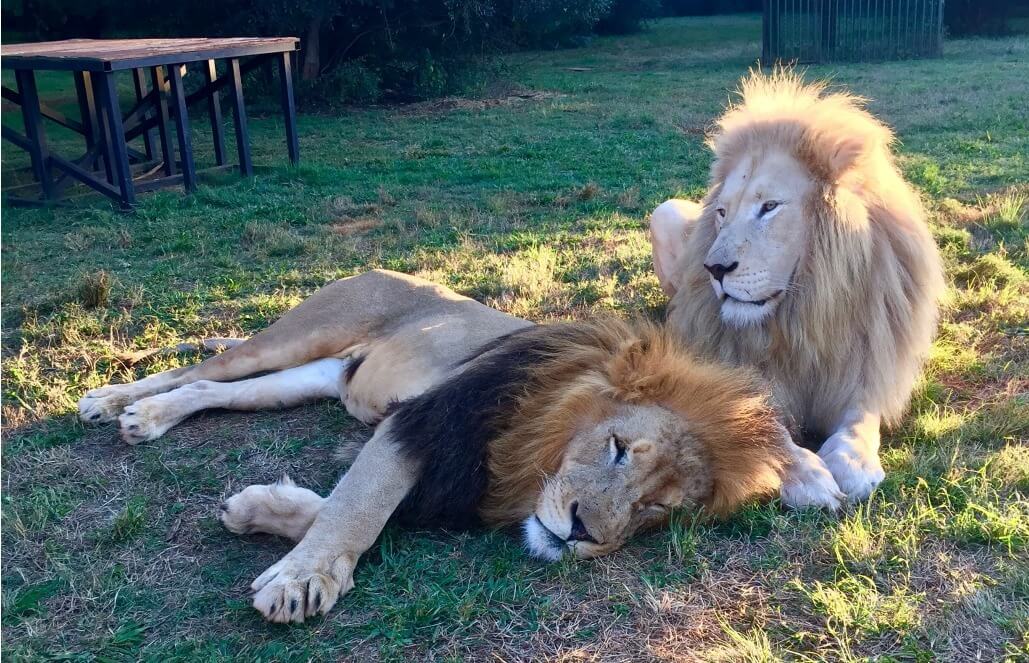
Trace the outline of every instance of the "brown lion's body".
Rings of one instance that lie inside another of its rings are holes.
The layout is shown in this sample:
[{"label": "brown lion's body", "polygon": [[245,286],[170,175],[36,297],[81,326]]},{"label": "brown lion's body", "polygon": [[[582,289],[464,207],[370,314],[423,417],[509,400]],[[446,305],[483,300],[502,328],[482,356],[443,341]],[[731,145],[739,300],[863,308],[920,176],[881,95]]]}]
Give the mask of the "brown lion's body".
[{"label": "brown lion's body", "polygon": [[[788,435],[769,403],[768,387],[756,372],[697,361],[676,338],[654,325],[605,320],[534,326],[418,278],[377,270],[328,285],[253,338],[201,364],[90,392],[79,404],[83,418],[92,422],[121,409],[122,435],[131,442],[155,438],[190,414],[211,407],[254,409],[285,406],[316,398],[337,397],[358,418],[378,425],[330,496],[323,498],[286,478],[275,484],[250,486],[226,501],[220,519],[232,532],[269,532],[301,541],[295,549],[254,582],[254,605],[273,621],[297,621],[328,608],[352,585],[353,566],[393,515],[420,526],[524,523],[528,548],[548,560],[567,554],[589,557],[617,550],[635,531],[665,522],[670,509],[687,504],[724,516],[746,500],[776,491],[792,458]],[[261,377],[240,379],[260,371],[273,371]]]}]

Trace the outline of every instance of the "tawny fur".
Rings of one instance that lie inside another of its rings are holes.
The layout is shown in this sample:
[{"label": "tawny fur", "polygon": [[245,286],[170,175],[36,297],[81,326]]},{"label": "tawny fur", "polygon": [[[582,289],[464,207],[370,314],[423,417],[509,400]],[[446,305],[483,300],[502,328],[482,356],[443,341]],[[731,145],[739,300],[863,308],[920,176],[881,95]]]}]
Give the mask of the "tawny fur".
[{"label": "tawny fur", "polygon": [[[512,523],[532,513],[545,477],[554,475],[561,463],[568,443],[579,426],[605,418],[617,403],[658,405],[683,416],[692,439],[706,457],[712,488],[703,503],[712,514],[725,516],[753,497],[776,492],[786,460],[781,427],[768,399],[768,387],[755,373],[696,360],[686,350],[684,345],[661,327],[641,322],[631,326],[614,318],[578,324],[586,333],[573,336],[553,336],[547,350],[549,358],[532,368],[534,389],[520,396],[513,416],[514,426],[489,445],[490,488],[479,511],[485,521],[494,524]],[[664,464],[677,467],[678,461],[670,457]]]},{"label": "tawny fur", "polygon": [[[777,403],[807,429],[829,433],[854,403],[882,415],[885,424],[895,424],[904,412],[934,335],[939,301],[945,289],[941,266],[919,199],[899,173],[891,154],[892,132],[864,109],[862,99],[843,93],[827,93],[823,84],[804,84],[796,74],[781,72],[768,76],[753,74],[742,82],[741,100],[719,119],[709,143],[715,154],[708,194],[700,217],[686,239],[679,288],[670,305],[668,320],[701,355],[759,368],[775,384]],[[728,173],[741,159],[752,158],[769,150],[784,150],[802,163],[816,183],[816,194],[803,203],[811,223],[810,238],[796,272],[791,291],[766,325],[727,329],[719,319],[719,300],[713,296],[703,261],[717,235],[715,213],[711,203]]]}]

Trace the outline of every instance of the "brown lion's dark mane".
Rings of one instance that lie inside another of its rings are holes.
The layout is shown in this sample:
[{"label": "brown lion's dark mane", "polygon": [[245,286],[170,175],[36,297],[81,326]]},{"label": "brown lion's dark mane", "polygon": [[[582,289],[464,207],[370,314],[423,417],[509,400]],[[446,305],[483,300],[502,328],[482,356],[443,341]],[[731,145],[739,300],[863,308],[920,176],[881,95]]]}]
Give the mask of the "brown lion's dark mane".
[{"label": "brown lion's dark mane", "polygon": [[423,467],[420,480],[396,513],[401,521],[422,526],[433,524],[455,527],[509,524],[531,514],[545,478],[559,469],[567,444],[581,426],[603,419],[619,403],[656,404],[682,415],[693,440],[704,448],[714,486],[704,505],[715,514],[724,515],[749,498],[775,490],[783,461],[782,430],[769,403],[765,384],[752,372],[695,360],[676,339],[654,324],[605,320],[534,326],[499,338],[457,365],[455,375],[423,394],[397,405],[385,423],[405,454]]}]

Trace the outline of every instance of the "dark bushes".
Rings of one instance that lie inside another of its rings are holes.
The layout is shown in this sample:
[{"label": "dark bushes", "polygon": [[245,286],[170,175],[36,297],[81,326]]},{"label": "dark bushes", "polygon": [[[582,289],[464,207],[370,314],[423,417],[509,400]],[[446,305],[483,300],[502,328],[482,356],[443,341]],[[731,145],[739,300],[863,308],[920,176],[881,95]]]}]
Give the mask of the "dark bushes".
[{"label": "dark bushes", "polygon": [[944,7],[944,22],[950,35],[957,36],[978,34],[983,35],[999,35],[1014,31],[1014,18],[1029,19],[1029,3],[1010,0],[946,0]]},{"label": "dark bushes", "polygon": [[608,12],[596,25],[596,31],[601,34],[627,34],[640,31],[643,27],[645,20],[660,16],[662,12],[662,0],[614,0]]},{"label": "dark bushes", "polygon": [[599,29],[607,33],[622,33],[640,29],[643,20],[660,12],[660,0],[219,0],[213,3],[208,0],[134,0],[128,12],[122,0],[13,0],[3,3],[3,22],[8,36],[16,32],[30,39],[53,39],[75,37],[149,36],[296,35],[302,38],[301,84],[299,91],[302,103],[323,105],[421,99],[448,94],[477,84],[489,70],[490,55],[522,47],[553,47],[571,44]]}]

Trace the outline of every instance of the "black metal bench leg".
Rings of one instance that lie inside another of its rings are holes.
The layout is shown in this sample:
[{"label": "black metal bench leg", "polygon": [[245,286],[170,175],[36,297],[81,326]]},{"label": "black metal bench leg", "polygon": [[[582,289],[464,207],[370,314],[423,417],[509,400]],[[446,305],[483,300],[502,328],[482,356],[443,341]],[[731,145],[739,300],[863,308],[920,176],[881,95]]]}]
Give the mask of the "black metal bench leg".
[{"label": "black metal bench leg", "polygon": [[103,164],[107,183],[116,185],[111,147],[112,142],[106,117],[105,109],[101,99],[105,97],[102,74],[94,74],[90,73],[85,79],[89,84],[93,92],[94,110],[97,120],[97,132],[95,136],[100,146],[99,157]]},{"label": "black metal bench leg", "polygon": [[180,65],[170,65],[169,70],[169,78],[176,125],[176,132],[178,136],[178,145],[182,168],[184,189],[188,192],[194,191],[196,187],[196,174],[191,145],[191,135],[187,107],[181,74]]},{"label": "black metal bench leg", "polygon": [[[136,103],[141,102],[147,93],[147,83],[145,73],[142,68],[133,69],[133,81]],[[145,160],[150,161],[154,159],[154,138],[153,131],[149,129],[143,133]],[[146,121],[149,111],[143,113],[140,119],[143,123]]]},{"label": "black metal bench leg", "polygon": [[245,177],[254,175],[250,152],[249,137],[242,87],[242,80],[238,58],[232,58],[227,60],[230,92],[232,99],[236,139],[239,159],[240,174]]},{"label": "black metal bench leg", "polygon": [[102,93],[99,100],[102,108],[110,155],[117,187],[120,193],[120,203],[125,208],[130,208],[135,202],[135,195],[120,107],[118,100],[117,87],[114,72],[96,73],[101,82]]},{"label": "black metal bench leg", "polygon": [[[93,149],[97,142],[97,136],[99,132],[96,108],[90,72],[74,72],[74,80],[87,151]],[[89,162],[84,164],[87,170],[93,171],[97,163],[103,156],[99,154]]]},{"label": "black metal bench leg", "polygon": [[293,52],[283,52],[279,60],[280,86],[282,110],[284,114],[288,154],[291,165],[296,165],[299,160],[299,146],[297,130],[293,84]]},{"label": "black metal bench leg", "polygon": [[176,154],[171,138],[170,116],[168,106],[167,86],[163,68],[159,66],[151,67],[151,80],[157,95],[156,107],[158,123],[157,127],[162,154],[164,174],[169,177],[177,173]]},{"label": "black metal bench leg", "polygon": [[[214,90],[208,98],[208,113],[211,126],[216,165],[222,165],[226,164],[224,141],[224,128],[222,112],[220,102],[220,94],[219,90]],[[216,63],[212,58],[204,64],[204,74],[205,84],[209,85],[217,78]]]},{"label": "black metal bench leg", "polygon": [[40,184],[44,201],[54,198],[54,187],[50,172],[49,157],[49,152],[42,120],[34,74],[33,70],[16,70],[16,78],[21,100],[21,107],[30,157],[35,178]]}]

